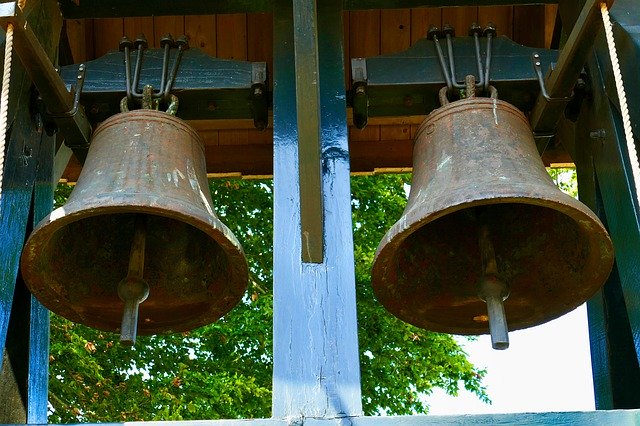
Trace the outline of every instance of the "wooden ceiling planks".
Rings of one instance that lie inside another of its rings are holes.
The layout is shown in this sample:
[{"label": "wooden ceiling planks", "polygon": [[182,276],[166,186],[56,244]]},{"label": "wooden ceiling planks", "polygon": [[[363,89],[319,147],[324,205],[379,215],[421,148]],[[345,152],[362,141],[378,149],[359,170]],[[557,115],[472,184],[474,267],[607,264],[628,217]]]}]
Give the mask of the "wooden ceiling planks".
[{"label": "wooden ceiling planks", "polygon": [[[448,23],[454,26],[458,35],[465,36],[471,23],[476,22],[484,27],[491,21],[497,26],[498,34],[505,34],[521,44],[533,46],[549,46],[557,5],[507,6],[425,7],[410,9],[354,10],[344,12],[345,46],[345,84],[350,88],[350,58],[373,56],[405,50],[425,36],[429,27]],[[186,33],[190,39],[190,46],[201,49],[210,55],[222,58],[267,62],[270,72],[273,64],[272,39],[272,16],[266,13],[177,16],[67,20],[66,26],[69,42],[75,63],[89,60],[116,49],[123,34],[133,39],[140,33],[145,33],[150,46],[159,47],[159,38],[168,32],[175,36]],[[234,128],[231,120],[227,125],[208,128],[202,122],[196,126],[207,147],[207,159],[211,172],[234,172],[228,164],[236,164],[239,172],[262,175],[271,168],[272,128],[262,131],[247,128],[245,124]],[[350,127],[349,132],[353,171],[372,171],[375,166],[403,168],[410,166],[412,140],[418,127],[415,121],[389,120],[395,124],[370,125],[361,130]]]}]

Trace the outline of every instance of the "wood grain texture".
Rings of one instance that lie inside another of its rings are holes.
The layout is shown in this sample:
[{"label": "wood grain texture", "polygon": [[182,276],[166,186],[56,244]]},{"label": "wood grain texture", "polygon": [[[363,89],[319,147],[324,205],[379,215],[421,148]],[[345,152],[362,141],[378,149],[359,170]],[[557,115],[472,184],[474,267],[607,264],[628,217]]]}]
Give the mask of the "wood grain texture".
[{"label": "wood grain texture", "polygon": [[170,34],[175,38],[185,34],[185,17],[181,15],[172,15],[170,16],[158,16],[153,18],[153,40],[149,39],[149,46],[160,48],[160,40],[163,35]]},{"label": "wood grain texture", "polygon": [[325,249],[324,264],[301,263],[301,248],[296,111],[294,102],[295,80],[293,69],[293,32],[291,2],[281,0],[275,10],[274,29],[274,255],[274,344],[273,417],[291,419],[316,417],[333,418],[362,414],[355,315],[355,300],[346,125],[342,68],[341,13],[333,0],[318,2],[319,37],[326,41],[319,46],[320,76],[320,96],[323,113],[321,122]]},{"label": "wood grain texture", "polygon": [[118,50],[120,40],[124,32],[123,19],[121,18],[107,18],[103,19],[96,19],[93,24],[94,50],[95,57],[100,57],[110,51]]},{"label": "wood grain texture", "polygon": [[478,24],[485,28],[489,23],[493,23],[496,27],[498,35],[503,35],[512,38],[513,32],[513,6],[482,6],[478,8]]},{"label": "wood grain texture", "polygon": [[87,30],[86,20],[80,19],[65,20],[65,25],[70,48],[73,56],[74,63],[81,63],[87,60],[88,58],[93,56],[93,37],[88,37]]},{"label": "wood grain texture", "polygon": [[466,6],[464,7],[446,7],[442,8],[442,17],[443,25],[450,24],[455,30],[456,36],[467,36],[468,30],[472,23],[478,23],[478,7],[472,6]]},{"label": "wood grain texture", "polygon": [[411,46],[419,40],[426,37],[429,28],[433,26],[440,27],[442,26],[442,8],[437,8],[432,7],[428,8],[417,8],[411,9]]},{"label": "wood grain texture", "polygon": [[[217,57],[229,59],[248,60],[247,29],[247,14],[232,14],[230,15],[216,15],[216,33]],[[248,144],[248,130],[220,130],[218,140],[220,145],[237,144]]]},{"label": "wood grain texture", "polygon": [[[350,54],[352,58],[376,56],[380,54],[381,40],[380,36],[381,10],[369,10],[367,11],[353,11],[349,13],[349,26],[350,30],[349,45]],[[359,130],[353,127],[349,129],[349,138],[353,140],[380,140],[380,128],[377,126],[368,126],[363,129]]]},{"label": "wood grain texture", "polygon": [[544,47],[545,39],[545,33],[544,29],[545,23],[545,5],[526,5],[524,6],[514,6],[513,40],[526,46],[535,47]]},{"label": "wood grain texture", "polygon": [[216,24],[217,20],[215,15],[211,15],[207,16],[185,16],[185,33],[189,38],[189,42],[191,47],[197,48],[210,55],[215,57],[217,54],[217,31]]},{"label": "wood grain texture", "polygon": [[147,39],[150,47],[153,47],[155,42],[154,29],[154,19],[151,17],[136,17],[132,18],[123,18],[123,35],[126,35],[129,39],[133,40],[140,35],[144,35]]},{"label": "wood grain texture", "polygon": [[[387,54],[399,52],[406,50],[411,44],[411,9],[387,9],[381,11],[381,41],[380,54]],[[389,140],[408,139],[410,136],[410,125],[397,125],[395,126],[380,126],[380,138]]]}]

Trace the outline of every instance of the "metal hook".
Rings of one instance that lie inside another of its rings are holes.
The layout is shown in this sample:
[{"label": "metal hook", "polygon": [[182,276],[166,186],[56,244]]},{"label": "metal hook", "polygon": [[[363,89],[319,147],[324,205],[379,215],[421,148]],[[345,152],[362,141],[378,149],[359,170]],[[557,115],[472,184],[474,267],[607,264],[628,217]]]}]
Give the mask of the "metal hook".
[{"label": "metal hook", "polygon": [[[447,24],[442,31],[435,27],[431,27],[427,33],[427,37],[433,40],[440,64],[447,86],[448,92],[452,93],[454,89],[466,89],[466,84],[457,82],[455,67],[455,60],[453,52],[453,38],[455,34],[454,28]],[[480,89],[486,93],[489,91],[492,39],[496,32],[494,25],[490,23],[483,31],[479,25],[473,23],[470,28],[469,35],[474,37],[474,45],[478,78],[475,85],[476,89]],[[486,53],[486,57],[484,69],[482,63],[482,58],[479,38],[481,34],[487,37]],[[439,42],[439,36],[443,34],[446,36],[448,60],[445,60],[443,52]]]}]

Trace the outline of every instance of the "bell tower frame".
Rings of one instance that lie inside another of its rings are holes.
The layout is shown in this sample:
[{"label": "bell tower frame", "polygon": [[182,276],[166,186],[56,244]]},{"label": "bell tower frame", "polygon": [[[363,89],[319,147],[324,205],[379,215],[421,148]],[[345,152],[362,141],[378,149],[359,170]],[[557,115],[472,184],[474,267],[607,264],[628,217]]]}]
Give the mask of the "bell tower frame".
[{"label": "bell tower frame", "polygon": [[[537,424],[562,422],[566,424],[635,424],[640,422],[640,274],[636,255],[640,247],[640,218],[612,72],[603,32],[599,32],[592,46],[587,46],[585,72],[591,87],[575,121],[564,120],[556,131],[577,165],[581,199],[602,218],[610,232],[616,251],[616,266],[606,285],[588,304],[589,322],[597,410],[593,412],[490,415],[455,417],[441,416],[365,417],[362,412],[356,318],[351,219],[348,142],[342,12],[346,9],[399,8],[427,6],[525,4],[533,1],[498,0],[449,2],[440,0],[262,0],[250,2],[185,0],[179,3],[168,1],[83,0],[60,2],[64,16],[138,16],[169,13],[202,14],[260,11],[273,12],[274,50],[273,89],[274,263],[274,340],[273,417],[269,419],[209,421],[205,424],[306,425],[342,424],[367,425],[469,423]],[[11,130],[5,154],[0,211],[0,347],[3,351],[0,378],[0,418],[9,423],[45,424],[47,420],[48,312],[26,290],[19,275],[18,262],[28,230],[51,210],[56,164],[56,141],[45,132],[41,111],[29,100],[31,83],[23,65],[15,58],[9,105]],[[611,10],[620,59],[630,105],[631,121],[640,135],[640,86],[636,79],[640,50],[640,14],[634,0],[617,0]],[[23,14],[46,53],[54,60],[63,20],[56,0],[28,0]],[[586,0],[535,1],[558,4],[564,28],[580,25],[580,12]]]}]

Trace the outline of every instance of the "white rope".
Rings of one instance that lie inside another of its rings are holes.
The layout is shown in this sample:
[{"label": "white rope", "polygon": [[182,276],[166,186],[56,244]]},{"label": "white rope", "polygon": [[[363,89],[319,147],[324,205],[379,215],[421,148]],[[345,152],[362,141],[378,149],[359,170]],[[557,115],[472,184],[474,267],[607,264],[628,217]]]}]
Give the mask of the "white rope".
[{"label": "white rope", "polygon": [[2,188],[4,172],[4,163],[6,142],[7,130],[8,106],[9,102],[9,90],[11,70],[11,62],[13,47],[13,25],[9,23],[6,32],[5,51],[3,73],[1,94],[0,95],[0,203],[2,199]]},{"label": "white rope", "polygon": [[611,61],[623,122],[624,133],[632,171],[633,183],[639,207],[640,205],[640,195],[638,186],[640,183],[640,164],[638,160],[627,102],[626,93],[624,87],[613,34],[613,31],[608,9],[606,3],[601,3],[601,10],[609,53]]}]

